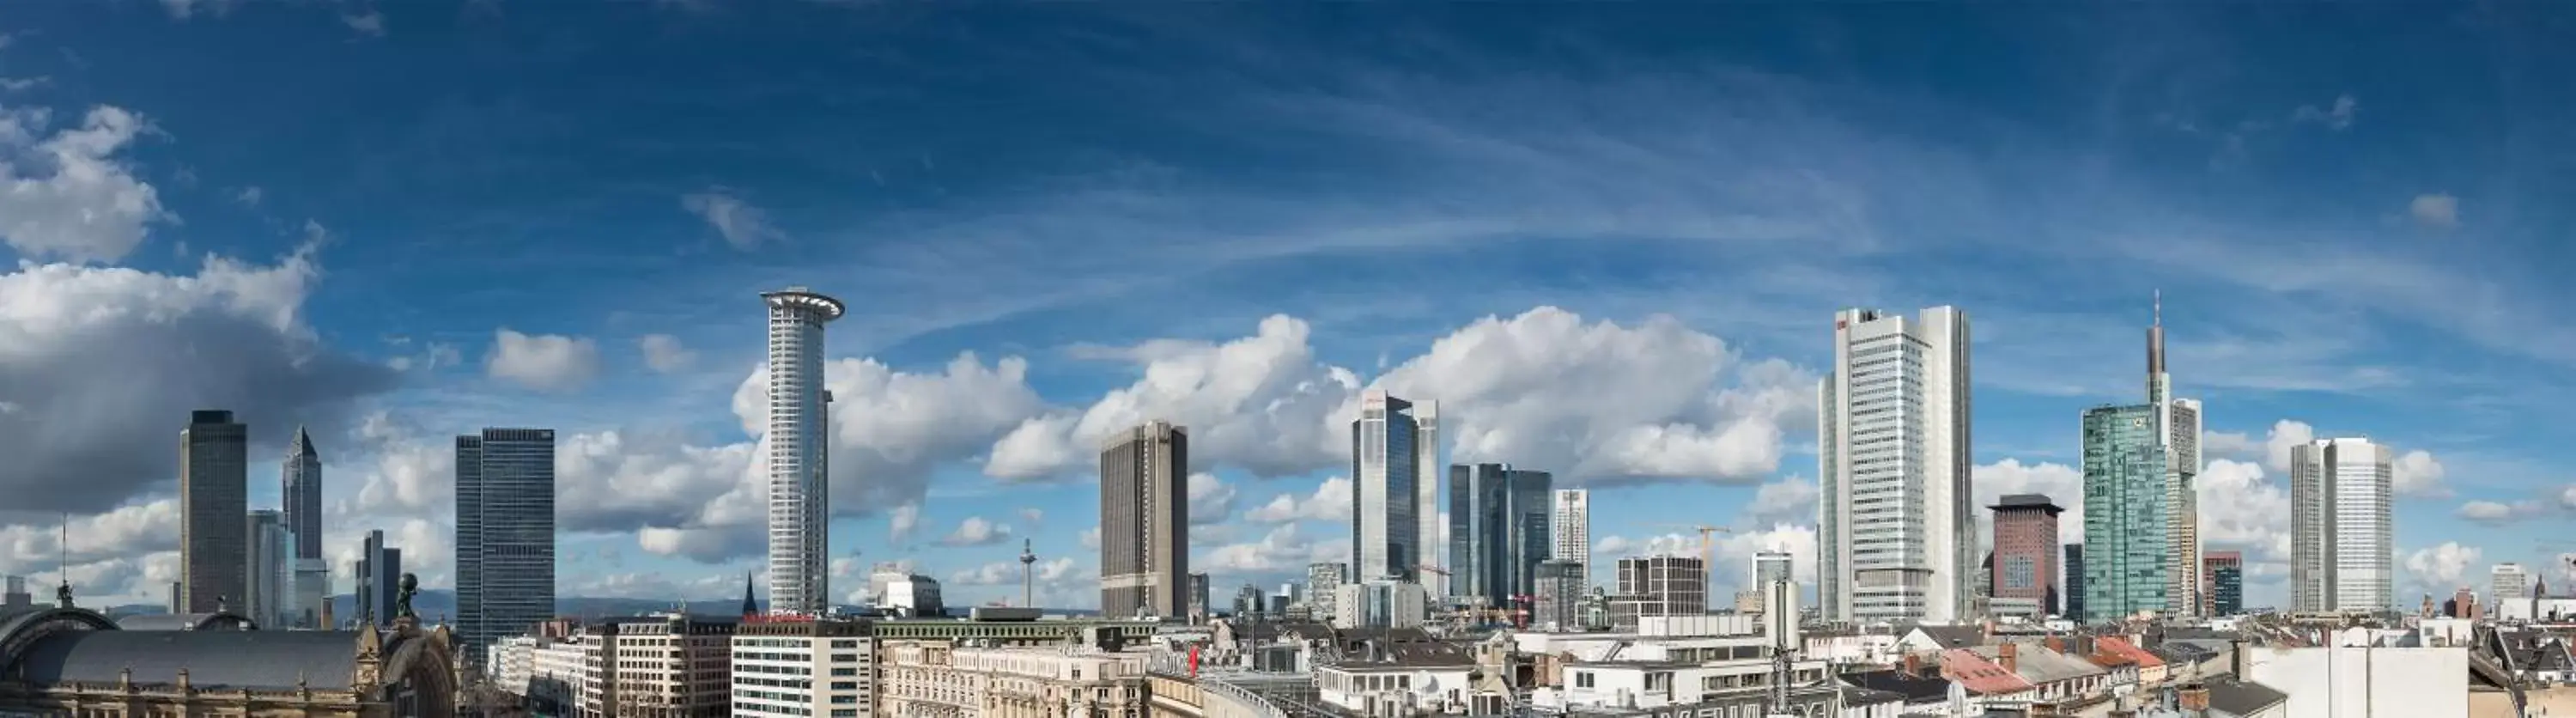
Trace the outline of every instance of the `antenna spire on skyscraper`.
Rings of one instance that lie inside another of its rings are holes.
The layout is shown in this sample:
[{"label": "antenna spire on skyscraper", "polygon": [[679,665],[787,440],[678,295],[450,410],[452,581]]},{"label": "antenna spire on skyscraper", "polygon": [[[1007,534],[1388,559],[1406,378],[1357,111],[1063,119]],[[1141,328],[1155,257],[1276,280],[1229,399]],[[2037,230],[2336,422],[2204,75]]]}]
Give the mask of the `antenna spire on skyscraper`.
[{"label": "antenna spire on skyscraper", "polygon": [[2156,326],[2161,326],[2161,293],[2160,288],[2153,290],[2152,299],[2153,324]]}]

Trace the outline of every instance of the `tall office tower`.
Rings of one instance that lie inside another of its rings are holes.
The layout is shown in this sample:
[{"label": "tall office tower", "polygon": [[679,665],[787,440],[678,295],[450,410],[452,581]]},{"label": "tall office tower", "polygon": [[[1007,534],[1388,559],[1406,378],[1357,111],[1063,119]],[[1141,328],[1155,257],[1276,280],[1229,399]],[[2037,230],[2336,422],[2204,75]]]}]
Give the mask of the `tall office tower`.
[{"label": "tall office tower", "polygon": [[2292,590],[2294,610],[2304,612],[2376,611],[2389,609],[2393,601],[2391,502],[2393,473],[2390,449],[2363,438],[2330,438],[2292,447],[2291,462],[2292,540]]},{"label": "tall office tower", "polygon": [[1588,564],[1591,547],[1588,529],[1588,489],[1558,489],[1553,492],[1553,509],[1549,532],[1553,540],[1552,559]]},{"label": "tall office tower", "polygon": [[355,579],[355,608],[363,620],[377,626],[390,625],[395,617],[398,597],[398,579],[402,571],[400,550],[386,546],[382,530],[371,530],[364,539],[362,551],[353,571]]},{"label": "tall office tower", "polygon": [[2081,428],[2085,534],[2085,582],[2088,618],[2114,620],[2147,611],[2168,611],[2170,516],[2163,450],[2156,425],[2158,410],[2153,405],[2099,406],[2083,411]]},{"label": "tall office tower", "polygon": [[2517,563],[2508,563],[2495,564],[2491,569],[2491,603],[2500,607],[2508,600],[2533,598],[2531,575],[2526,569]]},{"label": "tall office tower", "polygon": [[181,432],[181,464],[180,491],[183,504],[181,532],[182,592],[179,603],[189,613],[212,613],[228,602],[237,603],[247,599],[249,537],[247,533],[247,426],[235,422],[232,411],[200,410],[192,412],[190,425]]},{"label": "tall office tower", "polygon": [[2233,616],[2243,612],[2242,588],[2243,566],[2241,551],[2212,551],[2203,553],[2202,575],[2206,586],[2202,592],[2207,604],[2202,613],[2211,616]]},{"label": "tall office tower", "polygon": [[281,617],[287,613],[294,537],[287,529],[281,511],[262,509],[248,512],[246,531],[250,543],[247,552],[246,595],[239,612],[264,627],[277,627],[285,624]]},{"label": "tall office tower", "polygon": [[[1440,477],[1444,466],[1437,401],[1426,400],[1413,403],[1412,414],[1415,424],[1415,442],[1416,511],[1418,530],[1417,546],[1421,552],[1420,563],[1438,568],[1446,557],[1441,549],[1440,502]],[[1438,602],[1450,594],[1451,575],[1440,570],[1417,571],[1416,577],[1430,601]]]},{"label": "tall office tower", "polygon": [[1490,607],[1509,607],[1513,597],[1532,594],[1538,564],[1551,558],[1557,548],[1549,533],[1554,516],[1552,476],[1546,472],[1514,469],[1503,463],[1450,466],[1449,560],[1454,597]]},{"label": "tall office tower", "polygon": [[1335,562],[1321,562],[1309,564],[1306,594],[1311,604],[1311,613],[1319,620],[1326,620],[1337,613],[1335,603],[1340,585],[1350,583],[1347,564]]},{"label": "tall office tower", "polygon": [[1767,602],[1768,592],[1763,588],[1775,582],[1788,582],[1795,585],[1793,555],[1783,550],[1760,550],[1753,555],[1751,580],[1746,589],[1738,593],[1738,600],[1742,603],[1746,594],[1751,594],[1761,610],[1768,612],[1770,608]]},{"label": "tall office tower", "polygon": [[1826,620],[1955,622],[1967,620],[1976,560],[1971,480],[1970,325],[1964,311],[1936,306],[1910,319],[1869,309],[1849,309],[1836,313],[1833,370],[1820,384],[1818,561],[1820,609]]},{"label": "tall office tower", "polygon": [[2060,532],[2059,519],[2062,509],[2047,496],[2035,494],[2015,494],[2001,497],[1996,505],[1989,507],[1994,513],[1992,541],[1995,565],[1990,591],[1993,598],[2030,601],[2043,615],[2058,615],[2062,609],[2059,592]]},{"label": "tall office tower", "polygon": [[2166,533],[2165,614],[2187,616],[2203,614],[2205,603],[2201,570],[2196,483],[2200,467],[2201,404],[2195,400],[2173,398],[2171,380],[2167,370],[2164,335],[2161,319],[2161,292],[2154,297],[2152,322],[2147,333],[2147,404],[2153,409],[2157,443],[2163,456],[2163,502],[2168,514],[2162,525]]},{"label": "tall office tower", "polygon": [[479,665],[490,642],[502,636],[520,634],[555,615],[555,432],[549,429],[486,428],[480,434],[456,437],[456,606],[460,660]]},{"label": "tall office tower", "polygon": [[284,526],[294,541],[285,570],[287,594],[280,603],[279,626],[318,628],[318,607],[328,593],[329,573],[322,551],[322,464],[306,428],[300,426],[281,467],[281,493]]},{"label": "tall office tower", "polygon": [[761,294],[768,309],[768,467],[769,481],[768,552],[771,612],[813,616],[825,613],[830,603],[828,587],[828,537],[830,504],[828,498],[829,403],[833,400],[826,386],[825,325],[846,313],[843,302],[800,286]]},{"label": "tall office tower", "polygon": [[1363,395],[1361,413],[1352,423],[1353,472],[1356,499],[1352,524],[1354,582],[1388,579],[1417,584],[1421,566],[1431,560],[1421,542],[1422,524],[1433,519],[1423,516],[1418,486],[1427,479],[1420,476],[1423,449],[1412,403],[1372,388]]},{"label": "tall office tower", "polygon": [[2065,587],[2063,592],[2064,610],[2062,616],[2080,623],[2087,620],[2087,607],[2085,597],[2088,590],[2083,581],[2087,571],[2084,562],[2084,544],[2065,545],[2062,552],[2063,558],[2062,577]]},{"label": "tall office tower", "polygon": [[1186,429],[1161,421],[1150,421],[1104,439],[1100,456],[1100,531],[1101,613],[1106,617],[1123,619],[1137,616],[1176,617],[1186,615],[1188,562],[1188,439]]},{"label": "tall office tower", "polygon": [[1558,559],[1551,559],[1540,564],[1537,570],[1528,626],[1541,631],[1580,631],[1580,607],[1583,593],[1587,587],[1587,566],[1582,562]]},{"label": "tall office tower", "polygon": [[1192,572],[1186,577],[1187,593],[1190,602],[1189,617],[1192,624],[1203,624],[1211,617],[1209,602],[1209,576],[1203,572]]}]

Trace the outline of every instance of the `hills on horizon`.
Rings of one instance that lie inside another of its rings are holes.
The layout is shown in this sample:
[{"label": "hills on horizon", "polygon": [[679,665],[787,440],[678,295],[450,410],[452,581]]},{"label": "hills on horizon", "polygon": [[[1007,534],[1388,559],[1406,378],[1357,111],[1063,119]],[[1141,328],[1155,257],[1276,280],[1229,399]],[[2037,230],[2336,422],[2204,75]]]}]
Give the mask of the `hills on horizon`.
[{"label": "hills on horizon", "polygon": [[[623,616],[632,616],[676,610],[685,606],[691,614],[711,616],[730,616],[739,612],[742,597],[688,600],[649,598],[564,596],[557,599],[556,614],[560,617],[586,620]],[[455,593],[448,589],[422,589],[414,598],[413,611],[425,621],[434,623],[444,621],[455,613]],[[115,616],[169,613],[167,605],[147,604],[129,604],[109,607],[104,613]],[[356,616],[356,600],[353,593],[331,596],[333,617],[344,621]],[[1050,613],[1092,616],[1097,611],[1086,609],[1044,609]],[[862,607],[849,605],[837,605],[840,610],[856,612]],[[951,615],[963,615],[965,607],[949,607]],[[765,609],[768,602],[760,599],[759,605]]]}]

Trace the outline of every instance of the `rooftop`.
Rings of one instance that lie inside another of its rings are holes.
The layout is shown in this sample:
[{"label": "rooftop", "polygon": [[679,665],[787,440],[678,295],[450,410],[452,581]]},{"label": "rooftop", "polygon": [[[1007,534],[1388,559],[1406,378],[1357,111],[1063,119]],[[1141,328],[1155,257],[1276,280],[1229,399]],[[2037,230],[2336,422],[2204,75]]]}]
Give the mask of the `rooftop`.
[{"label": "rooftop", "polygon": [[145,684],[175,684],[182,670],[188,671],[191,685],[201,690],[220,688],[293,689],[302,681],[317,690],[346,689],[351,683],[360,634],[353,631],[265,631],[94,630],[60,632],[38,640],[16,663],[25,680],[40,683],[75,681],[115,683],[130,669],[133,682]]},{"label": "rooftop", "polygon": [[2039,494],[2013,494],[2000,497],[1997,502],[1988,508],[1996,511],[2019,510],[2043,510],[2053,515],[2062,512],[2063,508],[2058,506],[2047,496]]}]

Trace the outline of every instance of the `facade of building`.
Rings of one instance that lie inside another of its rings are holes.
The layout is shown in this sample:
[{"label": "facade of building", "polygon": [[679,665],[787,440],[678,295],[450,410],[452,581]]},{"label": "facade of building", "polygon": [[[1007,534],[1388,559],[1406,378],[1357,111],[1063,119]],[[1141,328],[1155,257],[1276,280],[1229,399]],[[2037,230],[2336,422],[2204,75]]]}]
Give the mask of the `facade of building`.
[{"label": "facade of building", "polygon": [[1660,555],[1622,558],[1616,562],[1616,595],[1613,599],[1614,620],[1621,626],[1631,625],[1632,618],[1652,616],[1691,616],[1705,613],[1707,609],[1708,576],[1704,561],[1697,557]]},{"label": "facade of building", "polygon": [[874,715],[872,698],[877,694],[876,644],[867,622],[785,616],[744,621],[732,636],[731,675],[733,717],[780,717],[864,718]]},{"label": "facade of building", "polygon": [[1211,615],[1209,602],[1210,596],[1209,575],[1203,572],[1193,572],[1187,575],[1187,594],[1189,598],[1189,616],[1191,624],[1205,624]]},{"label": "facade of building", "polygon": [[2213,616],[2233,616],[2243,613],[2243,564],[2241,551],[2211,551],[2203,554],[2203,576],[2207,585],[2203,592],[2210,604],[2203,614]]},{"label": "facade of building", "polygon": [[1412,402],[1409,413],[1413,421],[1414,489],[1415,494],[1414,511],[1417,535],[1414,543],[1417,553],[1413,576],[1416,583],[1422,584],[1430,600],[1437,601],[1451,594],[1449,575],[1441,571],[1421,570],[1425,564],[1437,568],[1447,558],[1441,542],[1441,526],[1438,520],[1442,498],[1439,481],[1445,464],[1437,401],[1424,400]]},{"label": "facade of building", "polygon": [[2088,620],[2086,600],[2087,588],[2084,584],[2086,572],[2084,561],[2084,545],[2080,543],[2065,545],[2062,554],[2064,559],[2062,568],[2064,587],[2063,595],[2064,603],[2063,616],[2079,622]]},{"label": "facade of building", "polygon": [[2081,436],[2085,510],[2084,577],[2086,615],[2089,620],[2108,620],[2148,612],[2162,613],[2167,609],[2169,520],[2163,450],[2156,425],[2159,411],[2152,405],[2098,406],[2083,412]]},{"label": "facade of building", "polygon": [[280,511],[262,509],[249,512],[246,529],[250,542],[247,553],[246,596],[242,603],[244,614],[266,626],[279,627],[289,625],[284,619],[290,612],[291,563],[294,538],[287,530]]},{"label": "facade of building", "polygon": [[2532,576],[2529,571],[2518,563],[2506,562],[2494,565],[2491,569],[2491,584],[2490,589],[2491,603],[2500,605],[2509,600],[2533,598]]},{"label": "facade of building", "polygon": [[1436,437],[1426,443],[1417,420],[1416,405],[1373,388],[1363,395],[1360,417],[1353,421],[1353,468],[1355,503],[1352,525],[1354,581],[1389,579],[1417,583],[1421,566],[1432,560],[1421,538],[1424,525],[1434,519],[1426,517],[1418,487],[1437,478],[1422,475],[1424,454],[1437,455]]},{"label": "facade of building", "polygon": [[223,410],[192,411],[190,424],[181,432],[181,594],[178,602],[185,612],[211,613],[227,602],[240,602],[246,597],[250,541],[247,530],[247,426],[234,421],[233,412]]},{"label": "facade of building", "polygon": [[1952,307],[1935,307],[1908,318],[1869,309],[1843,310],[1834,317],[1834,370],[1820,384],[1818,574],[1821,613],[1827,620],[1962,621],[1972,595],[1976,545],[1970,485],[1970,329],[1966,314]]},{"label": "facade of building", "polygon": [[1101,501],[1100,538],[1101,611],[1106,616],[1180,617],[1187,614],[1188,536],[1188,437],[1185,428],[1154,420],[1108,437],[1103,443],[1100,458]]},{"label": "facade of building", "polygon": [[1504,463],[1449,466],[1449,564],[1451,596],[1471,605],[1498,607],[1510,605],[1513,596],[1529,595],[1533,589],[1537,564],[1552,558],[1557,548],[1548,531],[1555,519],[1550,475],[1546,472],[1514,469]]},{"label": "facade of building", "polygon": [[1338,587],[1332,625],[1342,628],[1407,628],[1421,626],[1427,619],[1429,600],[1425,587],[1414,583],[1380,580],[1346,584]]},{"label": "facade of building", "polygon": [[877,606],[889,615],[907,618],[938,618],[946,615],[943,592],[939,582],[928,576],[907,571],[901,576],[887,582]]},{"label": "facade of building", "polygon": [[281,489],[283,521],[294,543],[286,566],[288,598],[280,604],[285,613],[278,627],[319,628],[319,607],[328,593],[330,571],[322,550],[323,473],[321,461],[306,429],[300,426],[281,468]]},{"label": "facade of building", "polygon": [[384,718],[456,715],[452,639],[444,628],[424,630],[408,620],[388,630],[330,631],[208,630],[127,630],[94,611],[73,607],[68,585],[51,605],[0,612],[0,715],[147,718],[155,716],[286,715],[315,718]]},{"label": "facade of building", "polygon": [[2057,615],[2062,609],[2062,598],[2059,594],[2059,567],[2061,552],[2059,517],[2063,510],[2047,496],[2035,494],[2015,494],[2001,497],[1990,509],[1995,513],[1992,522],[1994,555],[1990,589],[1992,598],[2035,601],[2044,615]]},{"label": "facade of building", "polygon": [[825,325],[845,314],[845,305],[836,299],[795,286],[782,291],[762,293],[768,316],[767,440],[769,489],[768,548],[771,612],[822,615],[830,606],[828,540],[830,504],[828,494],[829,413],[831,394],[825,385]]},{"label": "facade of building", "polygon": [[2170,615],[2198,615],[2203,604],[2197,505],[2196,479],[2200,466],[2201,404],[2195,400],[2174,399],[2167,366],[2161,315],[2160,292],[2154,302],[2153,321],[2147,333],[2147,404],[2154,409],[2155,439],[2160,451],[2165,496],[2162,503],[2167,513],[2161,524],[2166,534],[2164,613]]},{"label": "facade of building", "polygon": [[1762,550],[1753,555],[1751,582],[1739,593],[1738,606],[1739,611],[1768,613],[1768,592],[1762,589],[1774,582],[1789,582],[1795,585],[1794,558],[1788,551],[1774,550]]},{"label": "facade of building", "polygon": [[2291,447],[2292,603],[2296,612],[2381,611],[2393,606],[2392,462],[2389,448],[2362,438],[2329,438]]},{"label": "facade of building", "polygon": [[1095,647],[1076,649],[962,647],[941,641],[888,641],[883,648],[877,710],[888,716],[953,716],[957,718],[1145,718],[1148,699],[1144,653],[1103,651]]},{"label": "facade of building", "polygon": [[1590,560],[1591,543],[1589,537],[1589,492],[1585,489],[1558,489],[1553,492],[1551,517],[1548,530],[1554,545],[1550,558],[1554,560],[1585,562]]},{"label": "facade of building", "polygon": [[567,713],[578,718],[721,718],[732,714],[731,673],[732,635],[738,626],[737,619],[667,614],[613,619],[586,626],[571,640],[582,660],[579,680],[568,684],[572,691]]},{"label": "facade of building", "polygon": [[1339,595],[1339,587],[1350,582],[1348,565],[1336,562],[1317,562],[1309,565],[1305,593],[1310,615],[1319,620],[1328,619],[1336,614],[1336,601]]},{"label": "facade of building", "polygon": [[[386,545],[382,530],[371,530],[363,541],[361,554],[351,573],[355,584],[354,609],[358,618],[367,625],[388,625],[395,619],[399,577],[402,571],[401,551]],[[506,630],[502,635],[515,632]]]},{"label": "facade of building", "polygon": [[1528,627],[1542,631],[1579,631],[1582,625],[1580,611],[1583,594],[1588,584],[1586,564],[1579,561],[1556,559],[1539,564]]},{"label": "facade of building", "polygon": [[555,432],[549,429],[487,428],[478,435],[458,436],[455,441],[456,541],[456,610],[461,658],[478,663],[493,639],[525,632],[538,623],[555,617]]}]

